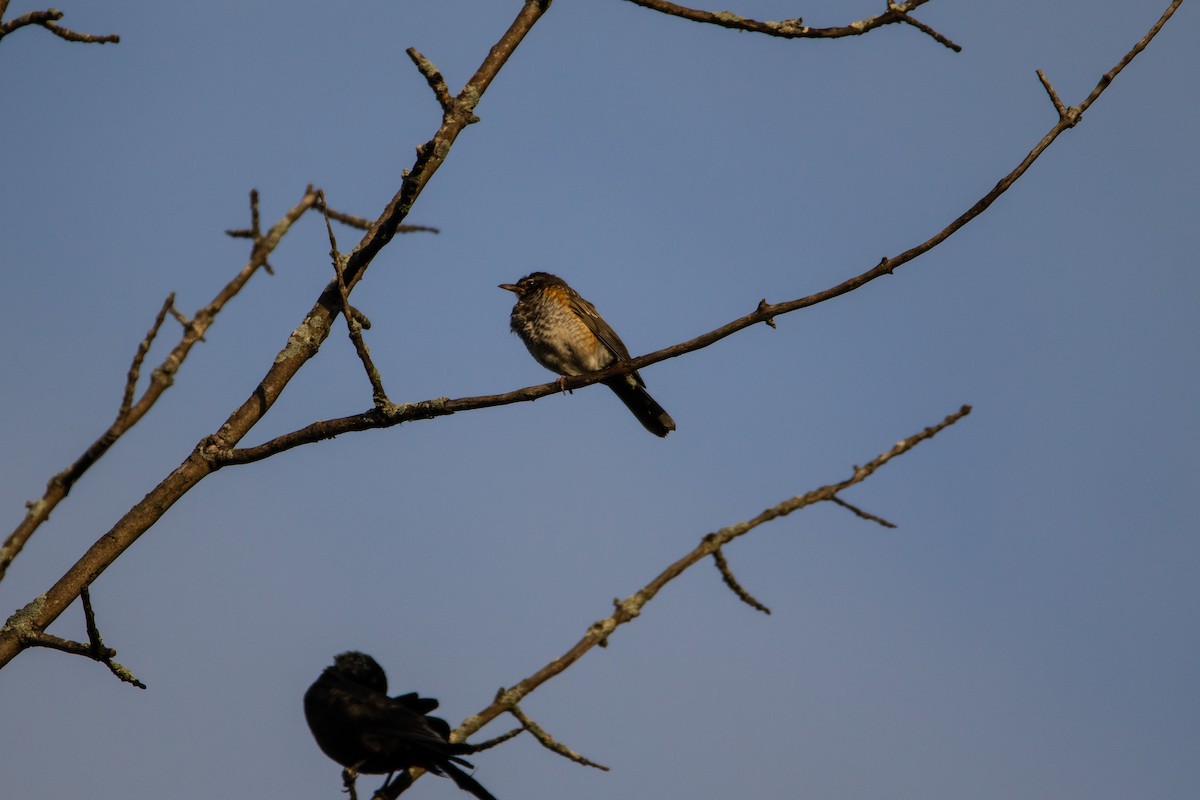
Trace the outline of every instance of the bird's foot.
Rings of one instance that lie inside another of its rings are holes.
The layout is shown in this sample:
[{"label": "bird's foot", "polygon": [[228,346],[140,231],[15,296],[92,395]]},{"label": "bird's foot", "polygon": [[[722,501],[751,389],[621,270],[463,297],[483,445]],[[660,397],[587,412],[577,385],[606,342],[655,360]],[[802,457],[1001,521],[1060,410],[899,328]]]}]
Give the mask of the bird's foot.
[{"label": "bird's foot", "polygon": [[356,786],[357,770],[350,768],[345,768],[342,773],[343,783],[344,786],[343,791],[348,793],[350,800],[357,800]]}]

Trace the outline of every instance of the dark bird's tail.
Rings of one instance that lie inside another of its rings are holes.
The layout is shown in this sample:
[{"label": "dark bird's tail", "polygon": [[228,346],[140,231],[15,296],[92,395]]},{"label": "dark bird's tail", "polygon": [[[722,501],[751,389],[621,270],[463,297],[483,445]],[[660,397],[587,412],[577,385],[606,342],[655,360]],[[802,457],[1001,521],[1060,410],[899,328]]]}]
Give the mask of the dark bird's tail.
[{"label": "dark bird's tail", "polygon": [[489,792],[470,775],[458,767],[452,762],[448,760],[438,765],[442,772],[453,780],[459,788],[470,793],[480,800],[497,800]]},{"label": "dark bird's tail", "polygon": [[615,377],[605,382],[648,431],[659,437],[664,437],[676,428],[675,422],[667,412],[650,396],[646,390],[633,375]]}]

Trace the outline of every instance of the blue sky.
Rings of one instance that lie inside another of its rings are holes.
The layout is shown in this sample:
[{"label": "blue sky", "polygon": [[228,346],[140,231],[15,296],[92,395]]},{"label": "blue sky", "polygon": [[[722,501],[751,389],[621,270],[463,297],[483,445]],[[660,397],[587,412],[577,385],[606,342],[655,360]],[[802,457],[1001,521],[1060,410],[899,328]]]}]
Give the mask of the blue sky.
[{"label": "blue sky", "polygon": [[[92,590],[102,634],[149,690],[121,685],[99,665],[42,649],[23,653],[0,674],[5,786],[16,796],[338,798],[339,772],[313,745],[299,709],[302,692],[337,651],[362,648],[386,666],[395,689],[437,696],[454,724],[567,649],[594,622],[713,530],[828,482],[968,402],[974,414],[846,493],[846,499],[901,526],[889,532],[825,504],[743,537],[726,554],[739,578],[774,614],[752,612],[702,563],[670,586],[612,641],[527,699],[523,708],[561,741],[613,771],[579,768],[523,737],[475,758],[477,778],[499,798],[1192,798],[1200,785],[1200,549],[1195,510],[1200,382],[1197,250],[1200,22],[1188,3],[1083,118],[986,214],[924,257],[858,291],[643,371],[650,390],[679,425],[665,441],[648,435],[603,387],[316,444],[205,479],[97,581]],[[965,48],[957,55],[907,26],[836,41],[782,41],[665,18],[628,3],[558,1],[516,52],[407,221],[442,229],[398,238],[377,258],[353,297],[374,324],[366,339],[395,402],[502,392],[550,379],[507,330],[511,296],[494,288],[537,269],[559,273],[598,307],[636,355],[684,340],[772,302],[820,291],[928,238],[988,191],[1052,126],[1055,113],[1034,73],[1041,67],[1067,103],[1078,103],[1161,14],[1164,4],[927,3],[916,15]],[[270,225],[314,183],[337,209],[374,218],[439,120],[436,102],[403,51],[417,46],[458,90],[517,11],[518,3],[148,3],[61,3],[68,27],[122,36],[120,45],[73,45],[31,28],[0,41],[0,229],[9,304],[1,319],[0,504],[10,523],[113,419],[131,356],[167,292],[190,314],[243,265],[249,248],[221,232],[246,225],[251,187]],[[0,582],[0,604],[12,611],[45,589],[248,395],[331,275],[323,222],[304,219],[196,348],[160,404],[81,481]],[[246,443],[370,407],[370,388],[344,334],[333,335]],[[832,26],[877,13],[879,4],[741,2],[737,12]],[[458,797],[452,782],[423,778],[409,797]],[[84,637],[77,606],[50,631]],[[8,17],[39,7],[13,0]]]}]

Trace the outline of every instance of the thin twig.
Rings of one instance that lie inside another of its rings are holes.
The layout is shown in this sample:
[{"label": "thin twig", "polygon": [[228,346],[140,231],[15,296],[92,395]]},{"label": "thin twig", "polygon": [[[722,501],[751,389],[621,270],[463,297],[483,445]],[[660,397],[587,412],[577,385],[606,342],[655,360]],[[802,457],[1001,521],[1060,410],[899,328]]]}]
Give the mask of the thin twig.
[{"label": "thin twig", "polygon": [[[263,245],[263,240],[260,223],[259,200],[259,191],[255,188],[250,190],[251,226],[250,232],[253,240],[253,244],[251,256],[252,258]],[[262,268],[270,275],[274,275],[274,269],[264,257],[262,264]]]},{"label": "thin twig", "polygon": [[959,45],[932,28],[907,14],[902,12],[899,18],[904,22],[916,28],[944,46],[956,52],[961,52],[963,48]]},{"label": "thin twig", "polygon": [[544,747],[565,758],[576,763],[604,771],[610,771],[610,768],[592,761],[557,741],[547,732],[531,719],[518,706],[514,705],[507,709],[510,714],[520,721],[523,727]]},{"label": "thin twig", "polygon": [[175,293],[171,292],[166,298],[151,327],[137,349],[127,374],[127,381],[117,417],[118,422],[123,420],[130,412],[142,364],[168,313],[173,307]]},{"label": "thin twig", "polygon": [[749,606],[766,614],[771,615],[770,609],[753,597],[735,578],[722,550],[718,548],[712,554],[716,566],[720,573],[725,584],[734,592],[736,596]]},{"label": "thin twig", "polygon": [[[525,732],[525,727],[517,727],[497,736],[479,743],[460,743],[470,748],[464,753],[471,754],[485,751],[493,748]],[[450,741],[457,741],[452,735]]]},{"label": "thin twig", "polygon": [[899,526],[883,518],[865,511],[845,501],[839,497],[831,498],[834,503],[850,511],[859,517],[866,520],[875,522],[885,528],[894,529]]},{"label": "thin twig", "polygon": [[410,47],[405,51],[417,68],[426,79],[444,113],[450,113],[453,109],[454,99],[450,94],[446,83],[442,75],[432,63],[414,47]]},{"label": "thin twig", "polygon": [[1065,118],[1067,114],[1067,109],[1046,76],[1040,68],[1035,72],[1047,92],[1060,118]]},{"label": "thin twig", "polygon": [[[330,218],[348,226],[363,230],[369,230],[373,224],[373,220],[329,209]],[[436,234],[440,234],[440,228],[432,226],[401,224],[396,226],[395,232],[401,234],[417,232],[430,232]]]},{"label": "thin twig", "polygon": [[350,305],[348,288],[346,284],[344,272],[344,258],[339,252],[327,209],[323,190],[318,190],[321,208],[323,212],[331,249],[331,253],[338,289],[342,302],[343,316],[346,322],[349,336],[362,363],[372,388],[373,403],[378,407],[391,404],[381,383],[381,377],[370,356],[369,350],[362,336],[362,316]]},{"label": "thin twig", "polygon": [[[17,632],[26,646],[42,647],[88,658],[104,664],[119,679],[144,690],[146,686],[131,673],[129,669],[114,661],[117,651],[105,645],[98,630],[88,588],[84,587],[80,593],[81,601],[85,617],[85,625],[89,640],[86,644],[48,634],[31,626],[27,626]],[[28,606],[13,617],[16,621],[21,617],[29,614],[31,608]],[[13,619],[5,628],[13,624]]]}]

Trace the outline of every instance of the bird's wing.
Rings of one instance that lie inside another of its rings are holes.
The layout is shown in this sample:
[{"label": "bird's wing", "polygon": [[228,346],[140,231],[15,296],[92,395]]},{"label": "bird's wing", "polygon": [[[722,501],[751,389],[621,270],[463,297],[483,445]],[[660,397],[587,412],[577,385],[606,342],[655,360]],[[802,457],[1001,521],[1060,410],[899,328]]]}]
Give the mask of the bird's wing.
[{"label": "bird's wing", "polygon": [[630,355],[628,349],[616,333],[600,315],[592,304],[572,290],[569,293],[572,309],[604,346],[620,360],[630,360]]},{"label": "bird's wing", "polygon": [[360,740],[367,749],[375,753],[384,753],[393,750],[397,744],[408,744],[441,754],[447,752],[448,741],[428,724],[424,715],[412,709],[410,705],[426,706],[431,700],[423,700],[415,695],[392,698],[349,681],[334,679],[329,688],[331,701],[325,708],[326,717],[333,726],[358,732]]},{"label": "bird's wing", "polygon": [[392,700],[403,705],[418,714],[426,714],[438,708],[439,704],[438,700],[431,698],[422,698],[415,692],[411,692],[406,694],[393,697]]}]

